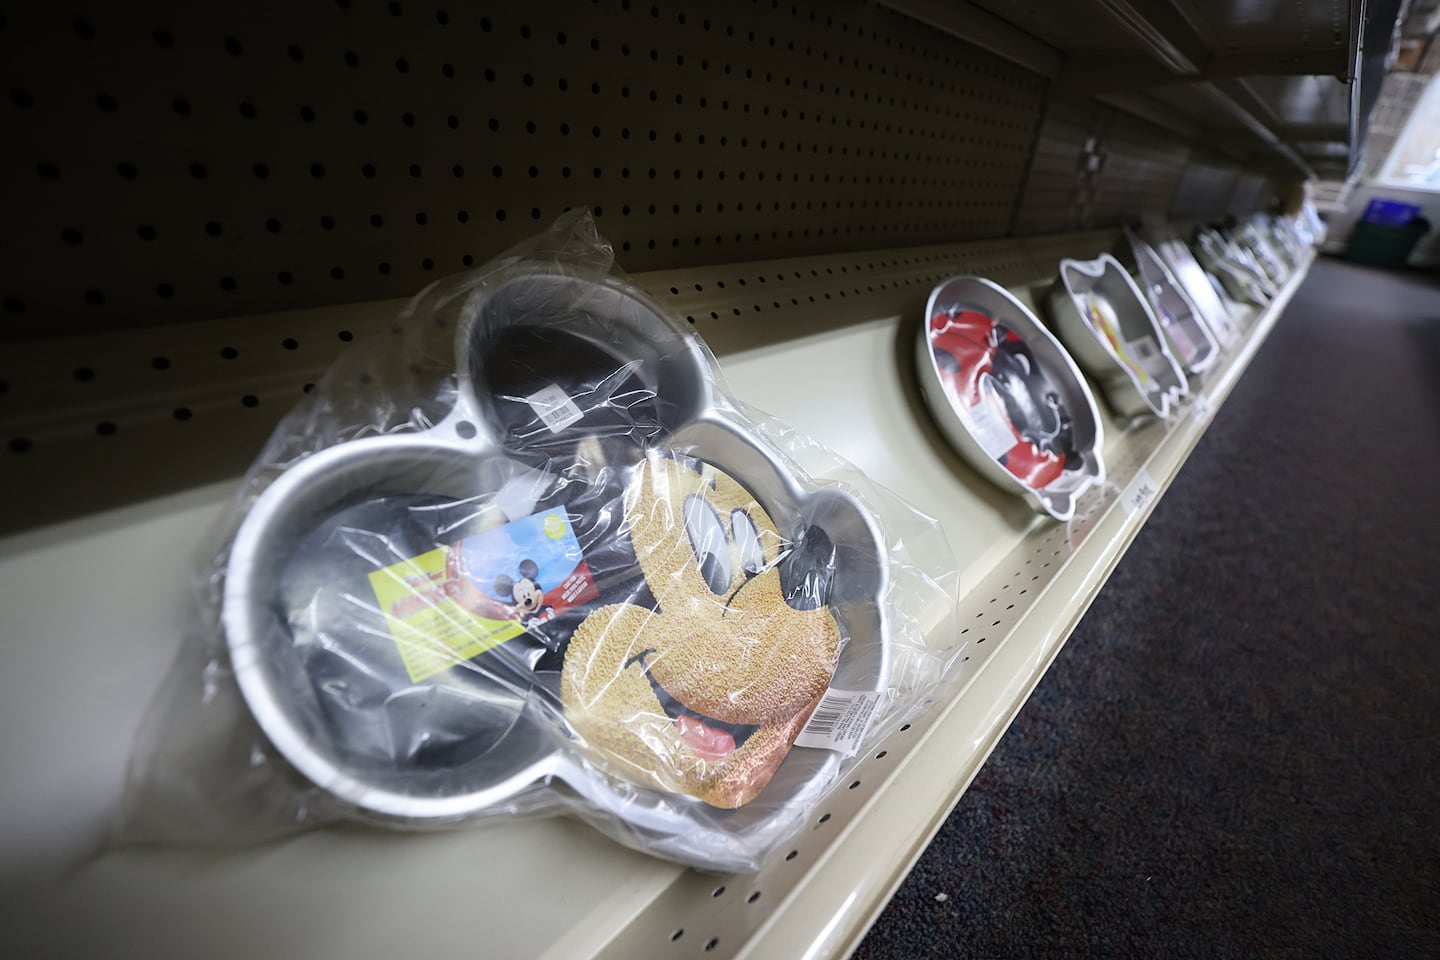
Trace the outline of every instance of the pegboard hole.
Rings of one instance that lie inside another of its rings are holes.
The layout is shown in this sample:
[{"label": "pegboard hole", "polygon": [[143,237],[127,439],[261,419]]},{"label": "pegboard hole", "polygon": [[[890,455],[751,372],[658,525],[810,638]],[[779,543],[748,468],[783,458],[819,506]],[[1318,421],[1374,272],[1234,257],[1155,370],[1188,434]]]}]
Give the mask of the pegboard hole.
[{"label": "pegboard hole", "polygon": [[193,415],[191,410],[186,407],[177,407],[172,412],[172,417],[177,421],[183,422],[191,419]]},{"label": "pegboard hole", "polygon": [[714,937],[707,941],[704,947],[705,952],[709,952],[715,949],[719,942],[718,938]]},{"label": "pegboard hole", "polygon": [[685,932],[683,928],[679,928],[672,932],[670,939],[672,942],[677,941],[682,938]]},{"label": "pegboard hole", "polygon": [[15,437],[10,440],[8,444],[8,448],[10,452],[19,454],[27,452],[32,449],[33,445],[31,441],[25,437]]},{"label": "pegboard hole", "polygon": [[874,756],[878,760],[883,758],[888,755],[888,751],[882,750]]},{"label": "pegboard hole", "polygon": [[95,378],[95,373],[92,368],[84,367],[80,367],[73,371],[74,379],[79,382],[92,382]]},{"label": "pegboard hole", "polygon": [[719,885],[712,892],[712,898],[717,898],[724,894],[726,889],[725,885]]},{"label": "pegboard hole", "polygon": [[832,815],[827,812],[820,817],[817,822],[817,825],[826,823],[830,820]]},{"label": "pegboard hole", "polygon": [[252,394],[247,394],[241,397],[241,401],[242,405],[248,408],[253,408],[259,406],[259,398]]},{"label": "pegboard hole", "polygon": [[908,731],[912,725],[907,723],[900,726],[900,731],[903,732]]},{"label": "pegboard hole", "polygon": [[747,898],[746,902],[752,904],[758,901],[762,895],[760,891],[753,891]]},{"label": "pegboard hole", "polygon": [[861,780],[856,780],[849,785],[847,789],[853,790],[857,788],[861,785]]},{"label": "pegboard hole", "polygon": [[168,370],[171,366],[171,362],[166,356],[154,356],[151,361],[151,367],[158,371]]},{"label": "pegboard hole", "polygon": [[102,421],[96,424],[95,433],[102,437],[107,437],[115,435],[118,431],[117,425],[111,421]]},{"label": "pegboard hole", "polygon": [[798,850],[791,850],[786,854],[785,859],[787,861],[793,861],[798,855]]}]

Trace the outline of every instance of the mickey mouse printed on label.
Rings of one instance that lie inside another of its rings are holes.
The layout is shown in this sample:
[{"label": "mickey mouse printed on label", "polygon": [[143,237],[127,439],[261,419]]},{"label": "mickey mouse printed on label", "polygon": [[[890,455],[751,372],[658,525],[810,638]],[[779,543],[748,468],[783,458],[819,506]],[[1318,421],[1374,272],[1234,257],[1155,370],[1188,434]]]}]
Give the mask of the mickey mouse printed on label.
[{"label": "mickey mouse printed on label", "polygon": [[600,592],[564,512],[546,511],[497,527],[371,573],[371,586],[412,681],[419,682],[526,632],[534,633],[559,614],[598,597]]}]

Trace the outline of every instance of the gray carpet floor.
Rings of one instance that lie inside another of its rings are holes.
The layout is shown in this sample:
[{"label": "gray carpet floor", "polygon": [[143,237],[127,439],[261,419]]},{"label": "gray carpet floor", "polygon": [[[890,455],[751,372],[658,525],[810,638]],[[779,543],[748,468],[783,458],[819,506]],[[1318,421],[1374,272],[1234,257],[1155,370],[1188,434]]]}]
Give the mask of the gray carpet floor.
[{"label": "gray carpet floor", "polygon": [[857,959],[1013,957],[1440,957],[1440,286],[1433,278],[1385,272],[1326,259],[1317,262],[1271,336],[1026,707],[855,955]]}]

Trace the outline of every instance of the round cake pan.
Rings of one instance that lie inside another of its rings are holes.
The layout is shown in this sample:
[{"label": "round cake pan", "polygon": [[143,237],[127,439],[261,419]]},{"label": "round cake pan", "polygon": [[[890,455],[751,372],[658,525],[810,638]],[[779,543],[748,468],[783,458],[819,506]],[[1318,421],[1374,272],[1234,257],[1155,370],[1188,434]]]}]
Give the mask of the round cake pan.
[{"label": "round cake pan", "polygon": [[965,276],[948,280],[933,289],[916,349],[920,383],[935,420],[957,451],[983,476],[1002,487],[1023,494],[1035,508],[1063,521],[1071,518],[1081,493],[1104,480],[1103,432],[1096,404],[1078,368],[1063,348],[1023,304],[1001,286],[983,278]]}]

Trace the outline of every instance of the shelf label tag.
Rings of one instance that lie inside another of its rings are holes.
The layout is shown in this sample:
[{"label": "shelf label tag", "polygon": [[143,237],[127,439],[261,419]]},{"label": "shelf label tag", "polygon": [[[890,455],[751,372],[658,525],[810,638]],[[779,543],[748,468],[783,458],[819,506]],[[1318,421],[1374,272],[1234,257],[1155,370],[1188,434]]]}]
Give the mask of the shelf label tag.
[{"label": "shelf label tag", "polygon": [[569,396],[558,385],[552,384],[525,398],[528,403],[552,433],[557,433],[583,418],[583,413]]},{"label": "shelf label tag", "polygon": [[1133,516],[1147,505],[1158,494],[1159,484],[1155,482],[1146,469],[1142,469],[1126,488],[1122,497],[1122,502],[1128,515]]},{"label": "shelf label tag", "polygon": [[1204,393],[1197,393],[1194,402],[1194,410],[1195,416],[1200,423],[1207,423],[1213,418],[1215,411],[1214,407],[1208,395]]},{"label": "shelf label tag", "polygon": [[825,694],[803,729],[794,741],[794,745],[836,750],[846,757],[853,756],[857,752],[872,721],[883,694],[877,691],[849,691],[831,688]]}]

